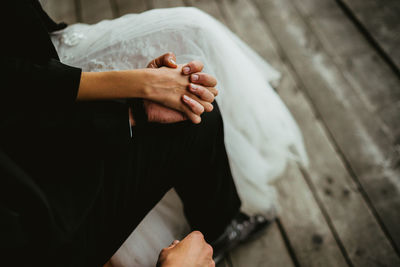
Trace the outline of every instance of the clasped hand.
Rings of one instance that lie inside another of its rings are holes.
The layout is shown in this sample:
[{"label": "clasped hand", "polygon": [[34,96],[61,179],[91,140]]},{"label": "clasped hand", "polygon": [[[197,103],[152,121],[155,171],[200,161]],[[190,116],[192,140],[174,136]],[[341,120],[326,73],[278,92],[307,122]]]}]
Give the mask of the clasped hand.
[{"label": "clasped hand", "polygon": [[[204,112],[208,112],[212,111],[214,98],[219,93],[215,87],[217,83],[216,79],[211,75],[201,72],[203,69],[203,63],[198,61],[192,61],[183,65],[176,64],[176,56],[172,53],[167,53],[151,61],[147,67],[155,70],[149,73],[150,75],[147,85],[148,92],[151,97],[144,100],[144,106],[149,122],[172,123],[183,121],[188,119],[197,124],[201,122],[200,115]],[[134,121],[130,113],[131,124],[134,125]]]}]

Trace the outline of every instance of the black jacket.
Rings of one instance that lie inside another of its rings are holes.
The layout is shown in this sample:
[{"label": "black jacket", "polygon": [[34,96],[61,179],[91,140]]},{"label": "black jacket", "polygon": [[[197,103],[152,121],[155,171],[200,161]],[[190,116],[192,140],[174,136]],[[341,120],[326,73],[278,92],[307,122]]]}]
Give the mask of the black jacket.
[{"label": "black jacket", "polygon": [[[111,102],[79,103],[75,102],[81,75],[81,69],[61,63],[48,34],[66,25],[54,23],[47,15],[36,0],[8,0],[1,4],[4,14],[1,18],[2,32],[1,50],[0,111],[0,251],[2,260],[15,257],[15,261],[22,255],[33,255],[37,253],[43,253],[44,249],[64,244],[82,223],[96,198],[104,175],[104,158],[111,148],[113,153],[127,153],[123,143],[129,141],[129,129],[126,106]],[[118,139],[118,145],[113,143]]]}]

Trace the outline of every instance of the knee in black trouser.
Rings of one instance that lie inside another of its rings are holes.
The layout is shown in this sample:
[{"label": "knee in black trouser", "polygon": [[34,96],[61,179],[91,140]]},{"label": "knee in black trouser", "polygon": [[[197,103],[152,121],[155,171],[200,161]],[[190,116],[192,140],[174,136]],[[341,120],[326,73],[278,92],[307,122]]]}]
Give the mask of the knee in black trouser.
[{"label": "knee in black trouser", "polygon": [[211,112],[204,112],[201,117],[202,118],[202,122],[198,125],[205,124],[212,124],[207,127],[215,128],[215,130],[220,130],[221,127],[222,129],[223,124],[222,115],[221,115],[219,107],[216,101],[215,101],[211,104],[213,104],[214,108]]},{"label": "knee in black trouser", "polygon": [[[223,121],[217,104],[214,101],[214,107],[213,111],[203,114],[201,123],[195,124],[188,120],[183,122],[167,124],[157,123],[146,123],[138,126],[133,129],[133,141],[145,151],[156,151],[157,154],[166,156],[160,157],[151,157],[155,165],[158,159],[169,163],[167,168],[176,173],[176,168],[186,176],[188,171],[192,172],[193,170],[200,171],[204,168],[209,168],[220,154],[225,154],[223,130]],[[171,160],[163,160],[168,157]]]},{"label": "knee in black trouser", "polygon": [[200,124],[193,124],[189,121],[190,127],[190,134],[196,137],[194,140],[196,144],[198,151],[203,154],[203,160],[208,159],[212,162],[217,154],[221,153],[221,152],[225,153],[224,142],[223,120],[218,106],[214,100],[213,104],[215,108],[210,112],[206,112],[201,115],[202,120]]}]

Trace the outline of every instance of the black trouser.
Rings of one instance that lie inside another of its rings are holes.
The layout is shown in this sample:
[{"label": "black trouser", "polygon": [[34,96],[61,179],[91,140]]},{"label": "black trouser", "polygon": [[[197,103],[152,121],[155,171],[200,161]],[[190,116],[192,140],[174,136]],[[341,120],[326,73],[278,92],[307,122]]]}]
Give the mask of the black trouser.
[{"label": "black trouser", "polygon": [[110,154],[106,161],[104,185],[101,194],[89,219],[76,238],[85,244],[88,250],[81,250],[86,254],[89,265],[102,264],[108,260],[145,216],[158,202],[168,190],[174,187],[183,202],[185,214],[193,230],[200,230],[209,242],[220,235],[226,226],[238,212],[240,203],[232,177],[224,145],[222,117],[216,104],[214,110],[210,113],[204,114],[201,122],[198,126],[188,122],[172,124],[159,124],[151,123],[134,127],[129,159],[131,164],[126,164],[126,159],[121,157],[117,154]]},{"label": "black trouser", "polygon": [[[3,222],[2,230],[10,232],[10,242],[1,240],[2,260],[11,262],[11,266],[101,266],[113,255],[146,215],[171,188],[175,188],[183,202],[186,216],[192,228],[202,231],[208,241],[215,239],[238,212],[240,203],[232,178],[224,145],[222,120],[217,104],[212,112],[203,114],[201,124],[195,125],[188,121],[174,124],[159,124],[151,123],[133,127],[133,138],[129,138],[127,124],[127,106],[113,103],[84,103],[81,110],[77,109],[73,116],[47,115],[40,121],[40,117],[29,125],[30,134],[26,136],[24,129],[3,131],[2,146],[13,160],[26,169],[27,175],[8,164],[11,169],[0,173],[8,182],[2,180],[0,209],[2,216],[6,213],[14,218],[11,226]],[[20,236],[20,240],[14,240],[15,236]],[[14,123],[18,126],[27,124]]]}]

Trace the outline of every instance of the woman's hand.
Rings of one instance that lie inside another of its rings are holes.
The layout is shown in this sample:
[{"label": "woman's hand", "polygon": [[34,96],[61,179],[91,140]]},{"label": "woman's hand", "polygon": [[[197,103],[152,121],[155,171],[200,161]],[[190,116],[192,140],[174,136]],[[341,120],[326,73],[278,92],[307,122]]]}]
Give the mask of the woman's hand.
[{"label": "woman's hand", "polygon": [[[198,61],[193,61],[182,66],[182,75],[190,75],[190,81],[193,86],[200,85],[197,90],[193,90],[190,85],[191,92],[202,100],[211,103],[219,92],[215,89],[216,79],[212,76],[205,73],[200,73],[203,68],[203,64]],[[149,121],[163,123],[172,123],[187,120],[185,113],[168,108],[155,102],[148,100],[144,100],[144,105]],[[170,68],[178,68],[178,67],[174,53],[167,53],[153,60],[148,64],[147,68],[159,68],[164,66]],[[212,106],[208,105],[204,107],[205,111],[212,111]],[[134,125],[133,119],[131,117],[131,124]],[[191,107],[190,103],[187,104]]]},{"label": "woman's hand", "polygon": [[202,68],[202,63],[193,61],[186,65],[181,65],[174,68],[163,67],[156,69],[143,69],[116,71],[100,72],[83,72],[78,90],[77,101],[109,100],[110,99],[141,98],[149,100],[171,109],[181,112],[188,119],[195,123],[200,123],[201,120],[200,115],[205,111],[211,111],[213,108],[212,103],[217,92],[215,88],[216,82],[215,78],[205,73],[192,73]]}]

